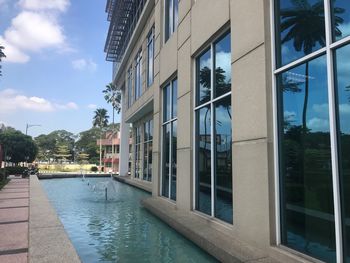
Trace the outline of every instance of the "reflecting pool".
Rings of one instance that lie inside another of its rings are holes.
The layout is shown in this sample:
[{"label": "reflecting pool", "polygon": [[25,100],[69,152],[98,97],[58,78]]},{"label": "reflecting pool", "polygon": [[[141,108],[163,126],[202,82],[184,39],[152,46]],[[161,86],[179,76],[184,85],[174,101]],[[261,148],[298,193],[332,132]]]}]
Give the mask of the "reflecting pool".
[{"label": "reflecting pool", "polygon": [[72,179],[62,179],[40,180],[43,186],[76,250],[83,262],[184,262],[215,262],[217,261],[190,241],[185,238],[140,206],[140,200],[151,195],[145,192],[119,182],[113,181],[115,193],[112,200],[105,201],[104,191],[94,191],[92,186],[111,179],[105,178],[89,178],[84,181],[79,178]]}]

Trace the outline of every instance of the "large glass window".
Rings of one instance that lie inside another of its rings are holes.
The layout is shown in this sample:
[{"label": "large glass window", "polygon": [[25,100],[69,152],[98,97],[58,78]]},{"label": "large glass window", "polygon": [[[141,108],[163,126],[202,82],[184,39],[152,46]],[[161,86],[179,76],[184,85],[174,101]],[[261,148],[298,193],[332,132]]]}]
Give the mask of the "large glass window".
[{"label": "large glass window", "polygon": [[128,102],[128,108],[130,108],[132,104],[133,97],[132,92],[132,67],[130,67],[127,73],[127,86]]},{"label": "large glass window", "polygon": [[142,164],[141,145],[141,126],[139,126],[135,128],[135,175],[134,177],[138,179],[142,178],[141,177],[142,171]]},{"label": "large glass window", "polygon": [[[211,44],[210,48],[202,53],[197,59],[197,69],[196,106],[195,110],[196,122],[196,207],[197,210],[220,219],[229,223],[233,223],[232,182],[232,126],[231,103],[231,48],[230,33],[227,33],[217,41]],[[215,68],[215,72],[211,69]]]},{"label": "large glass window", "polygon": [[141,96],[142,92],[142,50],[140,50],[137,55],[135,59],[135,101]]},{"label": "large glass window", "polygon": [[349,98],[350,74],[349,68],[350,54],[350,2],[346,0],[275,0],[276,66],[274,70],[276,78],[279,136],[278,148],[279,158],[281,244],[327,262],[350,262],[350,171],[350,139],[350,102]]},{"label": "large glass window", "polygon": [[153,84],[154,78],[154,26],[153,26],[147,38],[147,86],[151,86]]},{"label": "large glass window", "polygon": [[143,164],[144,162],[143,169],[143,180],[151,181],[152,179],[152,151],[153,131],[153,120],[149,120],[144,123],[144,157]]},{"label": "large glass window", "polygon": [[341,189],[342,193],[341,198],[343,214],[342,213],[344,247],[346,262],[350,262],[350,69],[349,65],[350,57],[350,45],[348,45],[336,50],[336,69],[335,74],[337,98],[337,109],[339,125],[338,138],[339,144],[340,174]]},{"label": "large glass window", "polygon": [[165,43],[175,31],[177,27],[178,23],[178,1],[180,0],[164,0],[165,2]]},{"label": "large glass window", "polygon": [[162,128],[163,132],[162,169],[162,196],[169,198],[176,201],[176,189],[177,167],[177,101],[177,79],[175,79],[163,88],[163,123]]}]

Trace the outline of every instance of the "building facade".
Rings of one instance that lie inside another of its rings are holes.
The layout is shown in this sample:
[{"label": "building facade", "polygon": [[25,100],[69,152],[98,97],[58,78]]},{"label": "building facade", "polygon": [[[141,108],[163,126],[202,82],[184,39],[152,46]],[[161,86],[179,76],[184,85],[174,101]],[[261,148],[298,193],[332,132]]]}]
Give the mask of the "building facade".
[{"label": "building facade", "polygon": [[[152,197],[148,204],[157,203],[158,209],[171,209],[174,214],[173,223],[189,228],[188,224],[176,219],[177,213],[204,226],[201,231],[215,233],[217,241],[211,243],[211,247],[219,247],[220,239],[233,238],[228,248],[206,249],[220,260],[229,260],[220,256],[219,250],[234,256],[241,246],[261,252],[261,259],[269,261],[292,262],[350,262],[350,136],[350,104],[349,95],[350,73],[348,63],[350,59],[350,2],[345,0],[144,0],[123,1],[109,0],[106,8],[110,25],[105,48],[108,60],[113,62],[113,82],[122,89],[122,103],[120,175],[127,175],[129,126],[132,125],[132,153],[131,178],[139,183],[152,185]],[[198,241],[194,242],[205,248],[205,239]]]}]

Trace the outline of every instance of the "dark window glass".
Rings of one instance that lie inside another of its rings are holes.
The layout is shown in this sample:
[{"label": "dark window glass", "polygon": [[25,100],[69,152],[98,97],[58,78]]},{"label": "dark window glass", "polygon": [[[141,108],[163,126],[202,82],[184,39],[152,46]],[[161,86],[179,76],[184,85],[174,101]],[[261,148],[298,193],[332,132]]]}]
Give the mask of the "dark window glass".
[{"label": "dark window glass", "polygon": [[177,165],[177,122],[175,121],[173,122],[172,123],[172,138],[171,143],[172,143],[171,170],[171,196],[170,198],[175,201],[176,201],[176,193]]},{"label": "dark window glass", "polygon": [[208,105],[195,112],[197,116],[196,119],[197,120],[196,127],[196,141],[197,175],[197,188],[196,209],[211,216],[211,150],[211,114],[210,105]]},{"label": "dark window glass", "polygon": [[339,145],[340,170],[341,182],[342,215],[344,248],[346,262],[350,263],[350,85],[349,63],[350,51],[350,46],[348,45],[336,51],[336,83],[338,102],[337,112],[338,110],[339,131],[338,135]]},{"label": "dark window glass", "polygon": [[177,116],[177,79],[175,79],[172,83],[172,118],[176,118]]},{"label": "dark window glass", "polygon": [[278,81],[280,124],[280,157],[281,193],[282,243],[287,246],[316,258],[329,262],[336,262],[335,243],[335,229],[332,180],[330,133],[328,102],[327,79],[326,56],[322,56],[278,75]]},{"label": "dark window glass", "polygon": [[338,40],[350,35],[350,4],[349,0],[332,0],[332,22],[333,38],[334,40]]},{"label": "dark window glass", "polygon": [[214,80],[215,86],[215,97],[218,97],[230,91],[231,91],[231,44],[230,33],[227,35],[214,45],[215,51],[215,82]]},{"label": "dark window glass", "polygon": [[227,222],[232,223],[233,221],[232,196],[232,150],[231,146],[232,142],[232,130],[231,123],[232,125],[231,108],[231,95],[215,103],[215,143],[215,161],[215,217]]},{"label": "dark window glass", "polygon": [[154,72],[154,28],[152,28],[151,31],[148,36],[148,41],[147,46],[148,50],[148,54],[147,79],[147,86],[151,86],[153,84]]},{"label": "dark window glass", "polygon": [[166,42],[169,38],[175,31],[177,27],[178,23],[178,0],[165,0],[165,40]]},{"label": "dark window glass", "polygon": [[163,169],[162,188],[162,194],[163,196],[168,198],[169,196],[169,182],[170,162],[170,135],[171,125],[169,122],[168,124],[163,126]]},{"label": "dark window glass", "polygon": [[150,125],[149,138],[151,140],[153,140],[153,120],[150,120],[150,124],[149,127]]},{"label": "dark window glass", "polygon": [[152,181],[152,150],[153,144],[151,140],[148,144],[148,176],[147,180],[150,181]]},{"label": "dark window glass", "polygon": [[304,0],[300,1],[290,0],[276,0],[276,48],[277,66],[280,67],[315,51],[325,46],[325,23],[324,4],[323,0]]},{"label": "dark window glass", "polygon": [[197,95],[196,104],[199,105],[209,101],[211,98],[211,70],[212,68],[211,51],[210,49],[207,51],[197,59],[197,91]]},{"label": "dark window glass", "polygon": [[147,180],[148,176],[148,144],[146,143],[144,143],[144,147],[143,152],[144,156],[143,163],[143,180]]},{"label": "dark window glass", "polygon": [[141,96],[142,92],[142,51],[140,50],[137,55],[135,59],[135,100],[136,100]]},{"label": "dark window glass", "polygon": [[173,0],[174,8],[173,6],[174,12],[173,18],[174,16],[173,23],[173,33],[176,29],[178,24],[178,1],[180,0]]},{"label": "dark window glass", "polygon": [[163,116],[163,121],[165,122],[171,119],[171,99],[170,94],[171,90],[170,88],[170,84],[165,87],[164,86],[163,95],[163,109],[164,107]]},{"label": "dark window glass", "polygon": [[132,97],[133,99],[132,90],[132,71],[131,67],[128,71],[128,85],[127,83],[128,87],[128,108],[131,107],[132,103]]}]

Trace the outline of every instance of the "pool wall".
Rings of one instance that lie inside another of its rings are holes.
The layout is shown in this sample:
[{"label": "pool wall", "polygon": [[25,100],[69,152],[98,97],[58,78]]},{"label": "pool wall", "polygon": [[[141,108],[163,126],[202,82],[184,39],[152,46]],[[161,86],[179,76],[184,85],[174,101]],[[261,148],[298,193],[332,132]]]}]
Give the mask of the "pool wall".
[{"label": "pool wall", "polygon": [[67,234],[54,209],[51,205],[36,175],[30,175],[30,197],[29,220],[29,262],[41,263],[42,262],[53,262],[57,263],[70,262],[70,263],[81,262],[78,255]]}]

